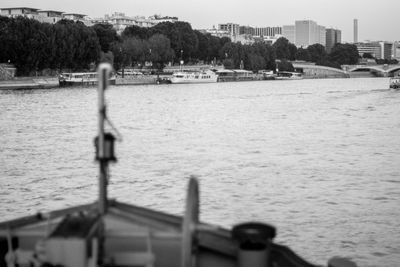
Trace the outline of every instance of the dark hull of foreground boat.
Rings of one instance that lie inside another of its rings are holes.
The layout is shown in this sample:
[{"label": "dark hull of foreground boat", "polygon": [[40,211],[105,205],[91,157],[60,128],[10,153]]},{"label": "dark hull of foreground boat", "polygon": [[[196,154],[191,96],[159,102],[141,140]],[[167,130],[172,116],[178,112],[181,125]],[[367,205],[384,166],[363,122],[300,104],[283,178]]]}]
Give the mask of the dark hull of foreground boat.
[{"label": "dark hull of foreground boat", "polygon": [[[5,257],[9,250],[10,238],[15,256],[15,263],[22,265],[37,261],[45,261],[54,265],[59,264],[66,266],[90,266],[94,259],[93,255],[97,249],[97,242],[93,242],[100,228],[104,229],[103,264],[114,265],[126,265],[126,260],[135,265],[162,266],[181,266],[182,229],[183,219],[180,217],[111,200],[108,212],[102,221],[96,212],[97,203],[22,218],[6,222],[0,223],[0,266],[6,266]],[[194,256],[197,266],[219,267],[228,266],[238,266],[238,244],[232,237],[231,231],[199,222],[194,240],[197,244]],[[271,243],[269,263],[275,264],[265,266],[315,266],[302,259],[286,247]]]}]

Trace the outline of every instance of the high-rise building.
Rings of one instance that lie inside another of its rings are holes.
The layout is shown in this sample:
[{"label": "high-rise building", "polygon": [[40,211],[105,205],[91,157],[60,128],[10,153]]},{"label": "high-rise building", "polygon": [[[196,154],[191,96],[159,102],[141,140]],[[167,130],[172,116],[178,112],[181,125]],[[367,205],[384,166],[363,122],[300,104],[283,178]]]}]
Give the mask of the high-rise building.
[{"label": "high-rise building", "polygon": [[388,59],[388,60],[392,59],[392,57],[393,43],[382,41],[383,42],[379,42],[379,43],[381,47],[381,59]]},{"label": "high-rise building", "polygon": [[322,26],[321,27],[319,24],[318,29],[319,32],[317,33],[318,39],[317,43],[322,44],[320,45],[326,46],[326,27]]},{"label": "high-rise building", "polygon": [[393,44],[393,58],[395,59],[399,59],[400,55],[400,48],[399,44],[400,45],[399,41],[395,41]]},{"label": "high-rise building", "polygon": [[353,28],[354,38],[354,43],[358,43],[358,19],[354,19],[353,24],[354,30]]},{"label": "high-rise building", "polygon": [[330,53],[331,51],[331,50],[336,43],[341,43],[341,31],[336,29],[331,28],[327,28],[329,29],[326,29],[326,43],[325,45],[327,53]]},{"label": "high-rise building", "polygon": [[290,43],[295,44],[296,37],[296,33],[295,26],[293,25],[284,25],[282,28],[282,33],[283,37],[285,37]]},{"label": "high-rise building", "polygon": [[294,31],[295,31],[294,38],[294,44],[299,47],[308,47],[309,45],[316,44],[320,44],[325,46],[326,42],[326,30],[324,26],[320,26],[315,22],[311,20],[303,20],[301,21],[297,21],[295,22]]}]

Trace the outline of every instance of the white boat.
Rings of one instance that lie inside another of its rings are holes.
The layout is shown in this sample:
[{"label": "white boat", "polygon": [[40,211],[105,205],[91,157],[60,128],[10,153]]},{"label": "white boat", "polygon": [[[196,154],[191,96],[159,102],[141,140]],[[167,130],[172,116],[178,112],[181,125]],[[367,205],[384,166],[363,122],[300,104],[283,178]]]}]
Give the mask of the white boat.
[{"label": "white boat", "polygon": [[303,79],[303,77],[301,73],[293,72],[279,71],[281,72],[278,72],[276,77],[274,78],[277,80],[296,80]]},{"label": "white boat", "polygon": [[205,71],[201,71],[187,72],[182,71],[178,72],[174,72],[170,80],[172,84],[181,83],[213,83],[217,82],[218,78],[218,75],[213,72],[209,70]]},{"label": "white boat", "polygon": [[400,89],[400,76],[396,77],[394,77],[390,78],[390,83],[389,87],[393,89]]},{"label": "white boat", "polygon": [[[98,83],[98,76],[97,72],[83,72],[81,73],[62,73],[59,77],[59,82],[60,86],[73,86],[92,85],[97,85]],[[109,80],[109,84],[113,84],[113,86],[116,82],[116,79],[115,75],[110,75]]]},{"label": "white boat", "polygon": [[[272,225],[256,222],[238,223],[230,230],[218,226],[200,222],[199,217],[200,207],[198,183],[196,177],[190,177],[188,186],[185,210],[182,217],[108,199],[107,188],[109,184],[109,163],[116,160],[114,153],[114,138],[112,134],[105,132],[105,123],[109,122],[104,92],[107,87],[107,76],[111,69],[110,65],[105,63],[99,66],[98,115],[98,135],[95,139],[96,151],[96,159],[99,164],[99,196],[97,202],[48,212],[24,216],[10,221],[0,222],[0,266],[43,266],[85,267],[126,266],[167,267],[174,266],[191,267],[316,267],[294,253],[290,248],[275,243],[276,229]],[[332,257],[327,264],[331,267],[357,266],[345,258]]]}]

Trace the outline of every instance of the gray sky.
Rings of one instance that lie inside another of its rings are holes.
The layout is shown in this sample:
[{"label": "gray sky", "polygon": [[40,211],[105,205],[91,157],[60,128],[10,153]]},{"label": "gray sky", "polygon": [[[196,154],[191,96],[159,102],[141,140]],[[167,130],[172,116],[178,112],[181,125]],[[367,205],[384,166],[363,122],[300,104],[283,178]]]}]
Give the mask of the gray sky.
[{"label": "gray sky", "polygon": [[310,19],[316,21],[319,25],[336,28],[342,30],[342,41],[353,42],[353,19],[357,17],[359,28],[359,41],[370,40],[384,40],[389,41],[400,40],[400,32],[397,21],[400,10],[400,0],[382,0],[378,1],[366,0],[276,0],[272,1],[264,0],[185,0],[114,0],[110,1],[88,0],[70,0],[66,1],[52,0],[1,0],[0,7],[15,7],[20,6],[86,14],[92,17],[99,17],[116,12],[123,12],[129,16],[141,15],[146,16],[157,14],[172,16],[177,16],[180,20],[189,22],[194,29],[212,28],[220,23],[232,22],[242,25],[256,26],[260,27],[290,25],[296,20]]}]

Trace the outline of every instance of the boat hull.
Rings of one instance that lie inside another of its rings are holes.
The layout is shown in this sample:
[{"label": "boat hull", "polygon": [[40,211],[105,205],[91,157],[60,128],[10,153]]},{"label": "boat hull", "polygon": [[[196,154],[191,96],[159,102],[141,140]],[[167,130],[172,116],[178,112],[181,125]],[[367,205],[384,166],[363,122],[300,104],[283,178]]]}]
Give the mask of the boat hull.
[{"label": "boat hull", "polygon": [[396,77],[397,78],[392,78],[390,79],[390,83],[389,88],[394,89],[400,89],[400,78]]},{"label": "boat hull", "polygon": [[173,73],[172,77],[170,79],[171,83],[174,84],[180,84],[201,83],[216,83],[218,80],[218,75],[211,71],[205,71],[203,72],[181,72]]},{"label": "boat hull", "polygon": [[199,80],[183,79],[175,79],[171,78],[171,83],[176,84],[182,84],[199,83],[215,83],[217,82],[217,78],[215,79]]},{"label": "boat hull", "polygon": [[[53,264],[60,263],[67,267],[86,267],[97,258],[87,256],[95,254],[96,246],[99,241],[97,236],[99,229],[103,229],[103,258],[110,263],[121,263],[125,260],[146,262],[134,262],[142,265],[152,261],[156,267],[173,266],[181,266],[181,253],[183,238],[182,226],[184,222],[182,217],[169,214],[115,201],[110,201],[107,214],[101,218],[97,212],[97,202],[92,204],[80,206],[22,218],[6,222],[0,223],[0,250],[4,259],[8,250],[9,239],[17,253],[31,254],[32,258],[25,261],[30,261],[41,245],[45,249],[46,261]],[[233,238],[230,230],[204,223],[198,223],[196,227],[196,252],[194,259],[199,267],[205,266],[212,267],[236,267],[238,259],[238,244]],[[308,263],[288,248],[274,243],[270,249],[270,261],[274,262],[275,266],[311,267],[316,265]],[[76,221],[72,223],[71,229],[65,226],[69,220],[77,219],[82,224],[88,227],[76,227]]]}]

